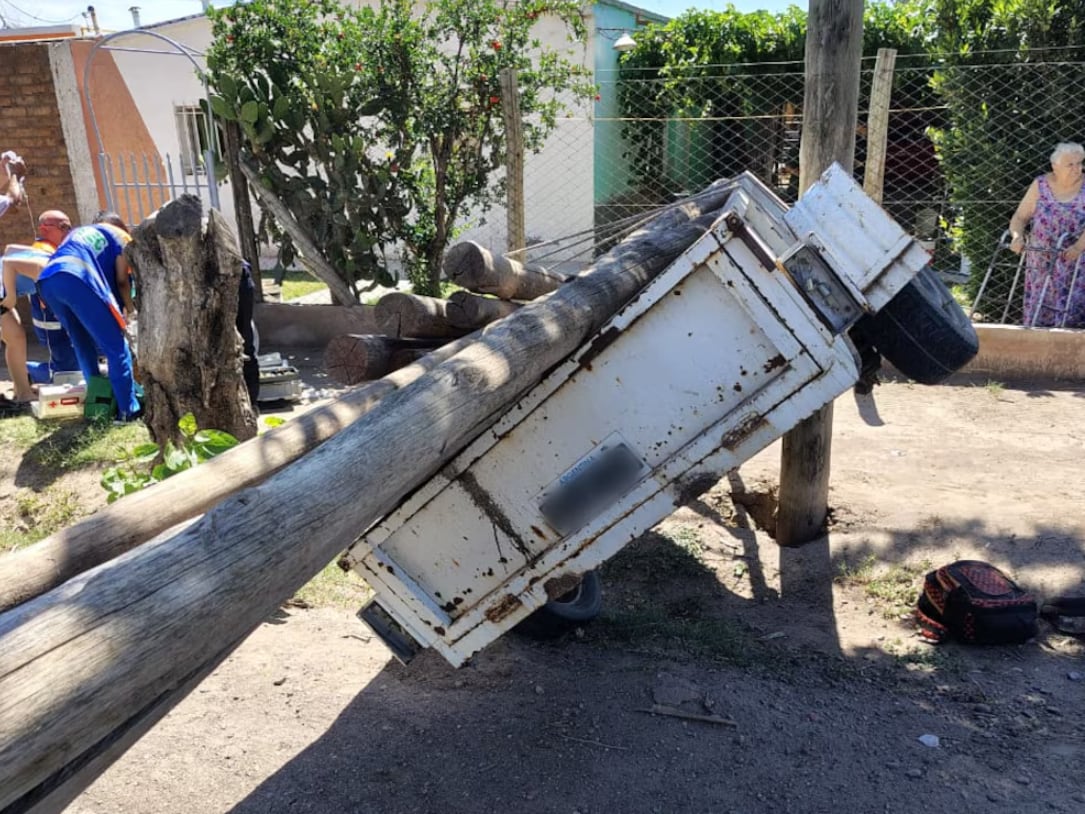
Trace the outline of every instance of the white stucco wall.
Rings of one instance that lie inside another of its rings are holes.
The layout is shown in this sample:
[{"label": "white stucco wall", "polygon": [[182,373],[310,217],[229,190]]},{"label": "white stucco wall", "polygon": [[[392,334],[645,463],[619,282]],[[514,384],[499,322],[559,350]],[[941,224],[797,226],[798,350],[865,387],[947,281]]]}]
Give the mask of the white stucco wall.
[{"label": "white stucco wall", "polygon": [[[173,112],[177,106],[195,106],[206,97],[206,90],[197,75],[194,63],[202,69],[205,65],[202,55],[211,41],[210,20],[200,15],[175,22],[155,25],[145,33],[135,32],[111,39],[104,47],[109,49],[161,155],[171,159],[174,179],[178,186],[188,185],[188,191],[194,192],[195,178],[182,174],[180,161],[181,147]],[[228,180],[217,186],[222,212],[236,229],[232,190]],[[188,58],[162,37],[168,38],[190,54]],[[209,195],[204,190],[201,195],[206,205],[210,205]]]}]

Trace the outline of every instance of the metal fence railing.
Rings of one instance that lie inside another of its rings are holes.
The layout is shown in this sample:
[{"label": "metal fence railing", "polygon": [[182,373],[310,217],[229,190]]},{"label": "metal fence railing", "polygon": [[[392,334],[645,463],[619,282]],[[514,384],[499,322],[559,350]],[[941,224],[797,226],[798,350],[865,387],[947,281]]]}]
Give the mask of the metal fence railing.
[{"label": "metal fence railing", "polygon": [[[104,184],[107,208],[116,212],[129,224],[137,224],[168,201],[183,194],[193,194],[201,198],[208,208],[221,209],[217,186],[213,174],[185,166],[176,166],[171,156],[137,154],[113,155],[102,153],[98,158]],[[203,156],[206,166],[214,166],[214,156],[209,152]]]}]

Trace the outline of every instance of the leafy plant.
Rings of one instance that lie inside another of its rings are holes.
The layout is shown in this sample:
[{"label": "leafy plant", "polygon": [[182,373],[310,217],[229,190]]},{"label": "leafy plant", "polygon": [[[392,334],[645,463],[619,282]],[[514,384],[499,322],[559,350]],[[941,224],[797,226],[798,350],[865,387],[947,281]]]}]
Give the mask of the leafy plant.
[{"label": "leafy plant", "polygon": [[918,595],[922,578],[932,567],[931,563],[925,560],[917,564],[898,564],[879,570],[876,558],[871,554],[854,566],[845,561],[839,566],[837,582],[847,585],[860,586],[866,595],[881,607],[883,618],[898,619],[911,612]]},{"label": "leafy plant", "polygon": [[[374,7],[355,10],[332,0],[257,0],[212,12],[214,41],[207,55],[208,77],[215,91],[211,101],[216,116],[238,123],[263,182],[284,204],[355,293],[360,280],[392,284],[386,257],[393,245],[402,246],[409,278],[419,293],[436,294],[443,255],[458,219],[468,211],[484,212],[504,193],[504,180],[493,177],[507,157],[500,77],[505,68],[517,72],[525,148],[538,151],[566,105],[561,98],[586,99],[595,92],[586,69],[572,61],[570,53],[542,47],[533,30],[542,15],[565,26],[571,44],[584,41],[586,30],[579,5],[571,0],[441,0],[419,7],[406,0],[383,0]],[[297,251],[289,236],[279,233],[281,263],[290,267]]]},{"label": "leafy plant", "polygon": [[102,474],[101,485],[108,493],[109,503],[195,466],[237,445],[239,440],[232,435],[219,430],[198,428],[193,414],[187,413],[177,422],[183,441],[180,448],[167,441],[164,451],[156,444],[149,442],[138,445],[125,455],[122,465],[110,467]]}]

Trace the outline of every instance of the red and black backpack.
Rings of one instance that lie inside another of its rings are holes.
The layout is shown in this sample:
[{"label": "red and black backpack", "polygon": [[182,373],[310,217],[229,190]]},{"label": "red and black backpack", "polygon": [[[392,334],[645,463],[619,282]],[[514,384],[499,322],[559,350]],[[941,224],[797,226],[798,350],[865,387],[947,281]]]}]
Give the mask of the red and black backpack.
[{"label": "red and black backpack", "polygon": [[987,644],[1009,644],[1025,642],[1037,634],[1038,607],[1036,599],[996,567],[982,561],[960,560],[926,574],[923,590],[918,599],[916,615],[922,636],[934,642],[941,642],[951,637],[962,643]]}]

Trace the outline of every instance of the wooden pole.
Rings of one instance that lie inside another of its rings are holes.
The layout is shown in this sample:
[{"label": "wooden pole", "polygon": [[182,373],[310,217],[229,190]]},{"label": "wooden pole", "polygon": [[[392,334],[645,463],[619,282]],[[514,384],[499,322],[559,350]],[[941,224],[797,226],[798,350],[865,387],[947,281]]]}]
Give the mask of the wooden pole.
[{"label": "wooden pole", "polygon": [[524,148],[517,78],[515,70],[510,68],[500,70],[499,78],[506,138],[507,237],[508,252],[512,253],[524,250],[526,243],[524,192]]},{"label": "wooden pole", "polygon": [[564,281],[564,277],[535,265],[526,265],[510,258],[494,254],[479,244],[472,241],[465,241],[448,248],[443,261],[443,269],[449,280],[472,292],[492,295],[501,299],[532,300],[558,288]]},{"label": "wooden pole", "polygon": [[264,187],[257,172],[248,164],[243,161],[239,164],[241,171],[251,184],[251,188],[262,206],[268,210],[288,234],[301,252],[300,259],[313,274],[328,286],[337,303],[344,305],[358,305],[357,297],[347,284],[331,265],[326,262],[313,241],[297,222],[286,206],[269,190]]},{"label": "wooden pole", "polygon": [[446,310],[447,319],[456,328],[477,330],[490,323],[506,317],[522,306],[520,303],[480,296],[465,290],[454,291],[449,297]]},{"label": "wooden pole", "polygon": [[896,50],[888,48],[879,48],[877,55],[873,77],[867,124],[867,151],[864,172],[864,190],[874,201],[881,203],[883,199],[886,149],[887,145],[888,124]]},{"label": "wooden pole", "polygon": [[367,334],[346,334],[331,339],[326,346],[324,353],[324,368],[330,377],[343,384],[354,385],[367,380],[376,380],[423,357],[446,341],[441,339],[409,339]]},{"label": "wooden pole", "polygon": [[475,341],[475,334],[433,350],[423,359],[364,386],[353,389],[327,405],[321,406],[242,444],[228,452],[112,504],[84,520],[33,545],[0,557],[0,612],[41,595],[81,573],[121,555],[174,526],[198,516],[237,491],[259,483],[313,449],[372,409],[383,397],[404,386]]},{"label": "wooden pole", "polygon": [[167,534],[0,616],[0,811],[40,812],[60,810],[170,709],[282,603],[413,489],[421,485],[547,372],[576,349],[613,314],[707,230],[731,190],[722,184],[700,203],[668,211],[550,297],[528,305],[484,330],[479,340],[402,389],[383,398],[373,410],[284,471],[234,495],[179,533]]},{"label": "wooden pole", "polygon": [[381,333],[394,337],[433,338],[456,338],[468,332],[451,324],[447,316],[447,301],[443,299],[412,294],[397,291],[388,293],[380,298],[374,308],[374,315]]},{"label": "wooden pole", "polygon": [[[863,0],[811,0],[809,7],[805,59],[805,86],[802,137],[800,147],[800,191],[804,193],[835,160],[850,171],[854,164],[862,33]],[[786,546],[800,545],[822,536],[828,507],[833,405],[829,404],[785,434],[782,443],[780,486],[777,522],[777,542]]]}]

